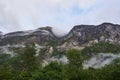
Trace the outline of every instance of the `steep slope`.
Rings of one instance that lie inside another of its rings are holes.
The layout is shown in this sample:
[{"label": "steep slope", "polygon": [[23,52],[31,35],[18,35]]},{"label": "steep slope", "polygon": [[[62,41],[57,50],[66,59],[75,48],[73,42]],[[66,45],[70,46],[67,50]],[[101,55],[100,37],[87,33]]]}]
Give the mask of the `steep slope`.
[{"label": "steep slope", "polygon": [[0,35],[1,36],[3,37],[0,40],[0,46],[4,46],[10,44],[10,45],[23,44],[29,44],[36,43],[40,45],[47,46],[53,46],[55,44],[59,50],[68,50],[73,48],[77,49],[81,49],[85,47],[85,46],[89,46],[94,43],[98,43],[100,41],[109,42],[115,44],[120,44],[120,25],[109,23],[102,23],[104,24],[96,25],[80,25],[74,26],[72,30],[66,35],[62,37],[57,37],[53,34],[52,29],[51,27],[47,26],[48,27],[39,28],[35,30],[23,31],[14,32],[3,35]]},{"label": "steep slope", "polygon": [[[71,60],[70,59],[80,61],[80,56],[82,60],[82,62],[80,62],[84,68],[90,68],[88,67],[99,68],[106,66],[104,65],[109,65],[112,63],[116,64],[120,63],[120,44],[120,25],[113,24],[109,23],[104,23],[100,25],[80,25],[74,26],[72,30],[66,35],[62,37],[58,37],[53,34],[52,29],[53,28],[46,26],[48,27],[39,28],[35,30],[23,31],[14,32],[3,35],[1,32],[0,37],[1,35],[0,42],[0,56],[6,55],[10,56],[9,58],[19,57],[19,55],[22,55],[27,47],[34,50],[34,55],[33,55],[37,61],[35,61],[39,64],[43,64],[41,65],[44,66],[48,65],[51,61],[56,61],[65,64],[69,64],[69,63]],[[27,50],[25,56],[28,57],[30,52],[32,51]],[[2,56],[1,59],[2,61]],[[75,62],[76,65],[76,61]]]},{"label": "steep slope", "polygon": [[99,41],[108,42],[115,44],[120,44],[120,25],[108,23],[104,23],[102,24],[94,26],[96,25],[78,25],[73,28],[66,37],[67,37],[65,41],[62,42],[64,43],[60,46],[59,47],[61,50],[66,49],[64,50],[68,50],[72,48],[79,49],[80,49],[86,46],[89,46],[94,43],[98,43]]},{"label": "steep slope", "polygon": [[62,37],[57,37],[53,34],[52,29],[51,27],[47,27],[39,28],[35,30],[24,31],[20,31],[6,34],[4,36],[1,32],[0,35],[0,79],[9,80],[42,80],[94,80],[120,80],[120,25],[117,25],[109,23],[102,23],[104,24],[93,26],[95,25],[78,25],[74,27],[73,28],[68,34]]},{"label": "steep slope", "polygon": [[53,28],[49,27],[44,27],[46,28],[41,28],[34,30],[25,31],[21,31],[9,33],[4,35],[2,39],[0,41],[0,46],[3,46],[8,44],[12,45],[21,44],[28,44],[37,43],[41,45],[45,45],[49,44],[49,41],[55,41],[55,39],[54,34],[53,34],[51,29]]}]

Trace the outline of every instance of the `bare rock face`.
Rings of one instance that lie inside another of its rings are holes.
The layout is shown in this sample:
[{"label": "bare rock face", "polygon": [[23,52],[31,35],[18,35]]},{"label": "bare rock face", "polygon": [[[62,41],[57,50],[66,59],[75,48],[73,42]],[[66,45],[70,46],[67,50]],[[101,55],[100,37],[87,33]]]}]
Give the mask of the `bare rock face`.
[{"label": "bare rock face", "polygon": [[85,47],[85,46],[89,46],[94,43],[98,43],[100,41],[109,42],[115,44],[120,44],[120,25],[109,23],[102,23],[104,24],[96,25],[80,25],[74,26],[72,30],[66,35],[62,37],[59,37],[61,38],[55,36],[52,31],[52,27],[46,26],[48,27],[39,28],[35,30],[23,31],[16,32],[10,33],[4,35],[3,36],[1,32],[0,35],[0,46],[3,46],[8,44],[12,45],[17,44],[29,44],[36,43],[40,45],[49,46],[55,46],[60,50],[65,50],[74,49],[72,48],[77,49],[81,49]]},{"label": "bare rock face", "polygon": [[[87,25],[75,26],[72,31],[73,33],[73,35],[75,35],[80,44],[83,44],[88,42],[92,40],[93,41],[94,40],[103,41],[107,41],[111,42],[113,39],[113,42],[118,42],[120,39],[120,26],[119,25],[115,25],[108,23],[104,23],[102,24],[97,26],[89,25],[91,26]],[[81,36],[78,35],[81,34]],[[114,39],[118,38],[117,39],[117,40]]]},{"label": "bare rock face", "polygon": [[53,33],[51,32],[52,30],[51,29],[53,28],[49,27],[44,27],[46,28],[41,28],[34,30],[25,31],[21,31],[9,33],[4,35],[0,42],[0,46],[7,45],[8,44],[12,45],[17,44],[28,44],[37,43],[43,45],[45,45],[49,44],[49,41],[55,41],[55,39]]},{"label": "bare rock face", "polygon": [[71,30],[67,36],[68,38],[67,37],[65,42],[63,42],[63,43],[60,47],[59,45],[59,49],[63,50],[64,49],[68,50],[72,48],[72,49],[76,48],[77,49],[82,49],[86,46],[90,46],[92,44],[100,42],[98,41],[109,42],[115,44],[120,44],[120,25],[108,23],[104,23],[102,24],[94,26],[96,25],[80,25],[74,26],[72,30]]}]

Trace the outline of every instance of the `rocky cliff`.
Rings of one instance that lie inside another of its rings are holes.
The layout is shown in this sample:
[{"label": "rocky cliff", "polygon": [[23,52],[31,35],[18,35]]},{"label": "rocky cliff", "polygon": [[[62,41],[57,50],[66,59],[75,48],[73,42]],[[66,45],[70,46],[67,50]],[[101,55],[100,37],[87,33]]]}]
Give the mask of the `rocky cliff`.
[{"label": "rocky cliff", "polygon": [[92,44],[100,42],[98,41],[109,42],[115,44],[120,44],[120,25],[109,23],[102,23],[104,24],[96,25],[78,25],[73,27],[73,28],[66,37],[68,37],[63,40],[63,43],[61,47],[63,49],[68,49],[73,48],[80,49],[86,46],[90,46]]},{"label": "rocky cliff", "polygon": [[85,47],[85,46],[89,46],[94,43],[98,43],[100,41],[108,42],[116,44],[120,44],[120,25],[109,23],[102,23],[104,24],[96,25],[78,25],[74,26],[72,30],[66,35],[62,37],[57,37],[53,34],[52,29],[52,27],[47,27],[39,28],[35,30],[23,31],[14,32],[3,35],[4,34],[0,33],[0,46],[4,46],[9,44],[10,45],[23,44],[27,44],[36,43],[43,46],[51,46],[56,45],[59,50],[66,50],[74,48],[77,49],[81,49]]},{"label": "rocky cliff", "polygon": [[8,44],[12,45],[21,44],[26,44],[37,43],[41,45],[45,45],[49,43],[48,42],[52,40],[55,41],[55,38],[52,32],[52,28],[50,27],[43,27],[45,28],[40,28],[35,30],[23,31],[14,32],[3,35],[3,36],[0,40],[0,46],[8,45]]}]

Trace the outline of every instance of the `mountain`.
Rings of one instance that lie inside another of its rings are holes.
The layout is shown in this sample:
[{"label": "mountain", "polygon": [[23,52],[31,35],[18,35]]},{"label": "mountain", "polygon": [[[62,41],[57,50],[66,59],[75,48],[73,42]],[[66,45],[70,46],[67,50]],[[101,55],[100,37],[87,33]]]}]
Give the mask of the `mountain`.
[{"label": "mountain", "polygon": [[40,28],[35,30],[23,31],[14,32],[3,35],[2,39],[0,41],[0,46],[3,46],[8,44],[12,45],[16,44],[14,45],[19,44],[26,44],[37,43],[41,45],[43,45],[47,44],[50,40],[54,40],[55,38],[53,34],[51,29],[53,28],[49,27],[43,27],[45,28]]},{"label": "mountain", "polygon": [[55,36],[53,32],[52,31],[52,27],[46,26],[48,27],[39,28],[35,30],[23,31],[14,32],[3,35],[0,32],[0,38],[1,36],[0,42],[0,46],[3,46],[8,44],[12,45],[17,44],[24,44],[37,43],[41,45],[49,45],[49,43],[53,42],[58,44],[58,48],[68,49],[71,48],[80,48],[91,45],[92,43],[96,43],[100,41],[103,41],[112,43],[116,44],[120,44],[120,25],[109,23],[102,23],[104,24],[96,25],[78,25],[74,26],[72,30],[66,35],[62,37],[59,37]]},{"label": "mountain", "polygon": [[68,51],[70,48],[74,48],[79,49],[84,47],[89,46],[94,43],[97,43],[101,41],[105,42],[109,42],[115,44],[120,44],[120,25],[109,23],[102,23],[104,24],[96,25],[78,25],[73,27],[73,28],[66,37],[63,41],[64,43],[62,44],[63,48],[61,49],[65,49],[65,47]]},{"label": "mountain", "polygon": [[0,31],[0,79],[5,80],[17,80],[15,79],[22,80],[120,80],[120,29],[120,25],[116,24],[108,23],[102,23],[104,24],[96,25],[78,25],[74,26],[68,34],[64,36],[60,37],[56,36],[52,31],[52,27],[48,27],[50,26],[40,28],[33,30],[23,31],[19,31],[6,34],[1,33]]}]

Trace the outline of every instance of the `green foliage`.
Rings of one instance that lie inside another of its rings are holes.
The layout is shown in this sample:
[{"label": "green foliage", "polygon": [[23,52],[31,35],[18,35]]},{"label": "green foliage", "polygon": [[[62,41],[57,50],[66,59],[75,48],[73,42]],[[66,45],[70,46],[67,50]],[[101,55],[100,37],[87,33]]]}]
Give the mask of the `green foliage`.
[{"label": "green foliage", "polygon": [[60,52],[56,50],[55,50],[53,55],[52,56],[62,55],[66,55],[69,61],[69,63],[67,64],[63,64],[56,62],[52,62],[47,65],[44,67],[41,66],[41,64],[38,64],[38,61],[43,59],[44,55],[46,51],[46,49],[42,49],[40,52],[39,58],[40,57],[42,58],[38,60],[37,59],[35,59],[39,57],[34,56],[36,55],[35,50],[32,46],[28,46],[21,52],[16,56],[12,57],[9,55],[4,54],[0,54],[0,80],[120,80],[120,60],[118,59],[115,60],[114,63],[111,64],[99,69],[89,68],[84,70],[82,64],[85,59],[85,56],[91,56],[92,53],[96,53],[95,54],[102,52],[107,53],[113,53],[117,52],[117,54],[120,50],[119,51],[119,46],[113,45],[114,44],[99,42],[101,43],[95,44],[92,46],[84,48],[82,51],[76,50],[73,49],[66,52]]},{"label": "green foliage", "polygon": [[88,53],[119,53],[120,51],[120,46],[106,42],[100,42],[98,43],[92,45],[92,46],[84,48],[82,51],[82,53],[85,53],[83,54]]},{"label": "green foliage", "polygon": [[33,79],[36,80],[63,80],[64,77],[62,75],[63,70],[62,66],[63,65],[56,62],[51,62],[49,65],[43,68],[39,68],[38,70],[33,73]]},{"label": "green foliage", "polygon": [[0,65],[0,80],[10,80],[12,77],[12,70],[9,64],[8,63],[4,63],[1,67]]},{"label": "green foliage", "polygon": [[23,54],[22,52],[19,56],[20,58],[19,62],[20,60],[20,64],[23,70],[27,70],[31,71],[33,68],[37,66],[36,61],[35,53],[36,55],[36,53],[34,48],[30,46],[27,46],[23,52]]},{"label": "green foliage", "polygon": [[81,51],[82,55],[85,59],[89,59],[88,58],[93,56],[94,54],[103,53],[112,53],[116,54],[120,53],[120,46],[118,45],[113,44],[106,42],[100,42],[98,43],[91,45],[93,46],[86,47]]},{"label": "green foliage", "polygon": [[78,50],[77,50],[71,49],[73,50],[69,50],[67,53],[67,55],[69,62],[70,66],[73,66],[78,67],[82,66],[83,58],[82,60],[81,52]]},{"label": "green foliage", "polygon": [[8,54],[0,54],[0,65],[2,65],[6,62],[9,61],[10,57],[10,55]]}]

